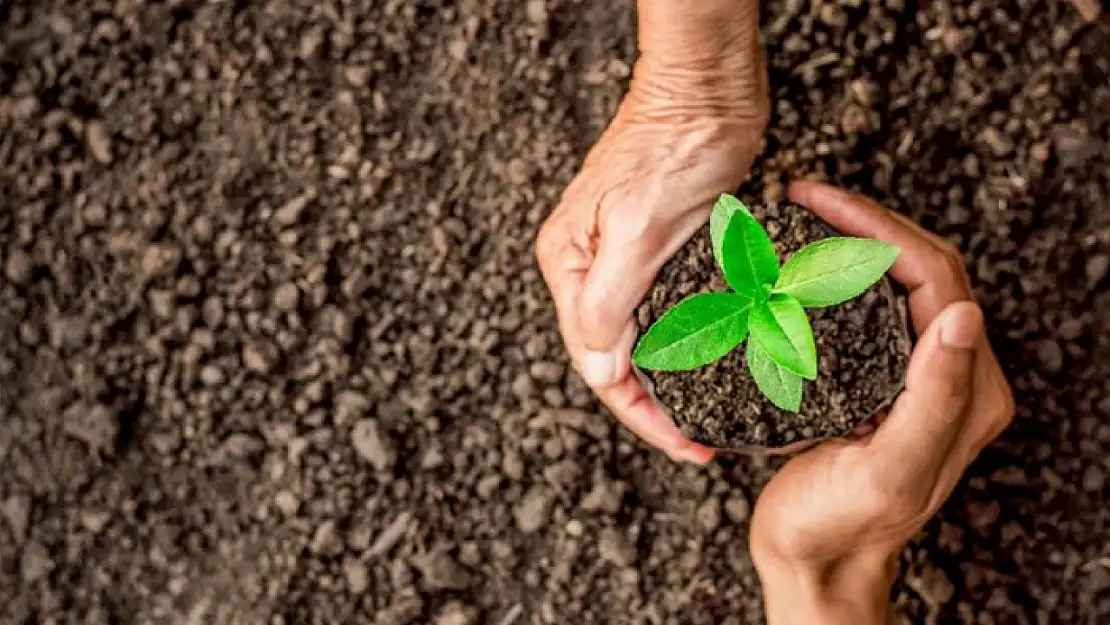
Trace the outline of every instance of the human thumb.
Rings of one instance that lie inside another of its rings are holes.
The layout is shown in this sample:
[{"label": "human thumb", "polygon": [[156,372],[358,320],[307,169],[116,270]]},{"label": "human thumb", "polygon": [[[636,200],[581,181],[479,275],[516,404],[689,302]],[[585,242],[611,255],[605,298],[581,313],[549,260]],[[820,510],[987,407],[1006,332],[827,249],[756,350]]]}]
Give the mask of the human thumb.
[{"label": "human thumb", "polygon": [[918,454],[928,458],[942,458],[958,435],[970,400],[976,347],[983,335],[983,314],[975,302],[963,301],[948,305],[930,324],[912,354],[907,374],[905,391],[900,395],[888,418],[877,431],[873,440],[879,445],[907,460]]},{"label": "human thumb", "polygon": [[582,376],[590,386],[596,388],[608,386],[622,380],[630,369],[630,355],[635,336],[634,312],[653,282],[659,267],[660,249],[654,245],[650,236],[633,237],[617,236],[602,239],[586,278],[577,306],[578,330],[585,348],[580,363]]}]

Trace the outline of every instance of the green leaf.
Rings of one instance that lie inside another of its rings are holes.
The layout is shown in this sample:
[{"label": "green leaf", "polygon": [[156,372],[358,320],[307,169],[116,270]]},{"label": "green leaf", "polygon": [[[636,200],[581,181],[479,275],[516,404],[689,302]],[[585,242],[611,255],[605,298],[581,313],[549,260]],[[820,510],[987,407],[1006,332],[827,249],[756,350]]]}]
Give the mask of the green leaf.
[{"label": "green leaf", "polygon": [[710,232],[713,254],[719,266],[723,267],[723,263],[721,251],[725,230],[733,214],[738,211],[750,214],[746,206],[735,196],[727,194],[722,194],[715,204],[710,215]]},{"label": "green leaf", "polygon": [[746,348],[746,357],[749,369],[760,391],[776,406],[783,410],[796,413],[800,410],[804,380],[780,365],[755,341],[749,341]]},{"label": "green leaf", "polygon": [[765,303],[757,303],[752,309],[749,322],[752,340],[756,342],[779,364],[791,372],[807,379],[815,379],[817,372],[816,348],[813,333],[805,312],[800,303],[790,296],[775,294]]},{"label": "green leaf", "polygon": [[805,307],[819,307],[838,304],[856,297],[881,278],[894,262],[900,252],[898,247],[876,240],[844,237],[833,237],[806,246],[791,256],[784,266],[773,291],[793,296]]},{"label": "green leaf", "polygon": [[742,342],[748,333],[748,314],[752,304],[752,299],[733,293],[714,293],[696,294],[684,299],[660,317],[640,340],[633,354],[633,362],[641,368],[668,371],[689,370],[712,362],[722,357]]},{"label": "green leaf", "polygon": [[734,211],[724,232],[721,255],[723,272],[730,287],[740,294],[748,295],[758,301],[765,300],[767,295],[764,285],[773,285],[779,275],[779,264],[772,242],[762,227],[751,214],[745,211]]}]

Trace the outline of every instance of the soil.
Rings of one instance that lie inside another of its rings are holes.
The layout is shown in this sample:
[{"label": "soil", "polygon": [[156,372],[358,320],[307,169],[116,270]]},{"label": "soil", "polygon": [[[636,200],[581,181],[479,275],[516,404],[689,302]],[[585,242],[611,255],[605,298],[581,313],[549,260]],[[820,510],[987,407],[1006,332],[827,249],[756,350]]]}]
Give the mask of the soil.
[{"label": "soil", "polygon": [[[818,379],[804,384],[802,408],[796,413],[780,410],[759,391],[746,366],[744,347],[738,348],[712,364],[685,372],[643,372],[655,395],[689,438],[720,449],[776,448],[848,434],[891,403],[902,388],[911,347],[905,296],[897,295],[891,282],[885,278],[856,298],[840,305],[808,311],[818,351]],[[698,292],[728,290],[712,253],[707,226],[663,267],[651,292],[638,312],[640,328],[647,328],[681,299]],[[752,212],[772,237],[781,260],[810,242],[838,235],[830,226],[798,205],[783,203],[751,205]]]},{"label": "soil", "polygon": [[[617,426],[568,368],[548,295],[530,253],[536,231],[620,101],[636,54],[632,2],[321,0],[8,0],[0,9],[0,623],[107,623],[642,624],[760,623],[760,589],[745,546],[750,510],[778,461],[743,457],[700,468],[675,465]],[[1017,423],[977,461],[953,498],[904,555],[897,592],[898,612],[907,623],[1102,623],[1110,617],[1110,276],[1110,32],[1104,22],[1088,24],[1062,2],[888,0],[864,3],[770,2],[764,19],[776,115],[757,174],[765,202],[779,201],[786,178],[810,175],[861,189],[951,240],[963,250],[999,354],[1018,395]]]}]

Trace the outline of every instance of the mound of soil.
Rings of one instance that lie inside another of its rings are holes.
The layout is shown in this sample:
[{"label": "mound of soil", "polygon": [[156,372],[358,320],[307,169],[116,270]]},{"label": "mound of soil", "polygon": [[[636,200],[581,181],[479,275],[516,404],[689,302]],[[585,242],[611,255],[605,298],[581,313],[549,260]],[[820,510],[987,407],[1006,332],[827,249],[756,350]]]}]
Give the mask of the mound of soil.
[{"label": "mound of soil", "polygon": [[[808,311],[818,351],[818,378],[804,383],[802,409],[796,414],[778,409],[760,392],[748,370],[742,346],[712,364],[685,372],[643,372],[655,395],[689,438],[719,449],[772,448],[844,435],[862,424],[891,403],[903,386],[911,345],[906,316],[906,298],[897,296],[891,282],[884,278],[855,299],[841,305]],[[641,328],[647,328],[675,304],[694,293],[727,289],[711,248],[706,227],[664,266],[638,315]],[[800,206],[785,203],[751,206],[751,210],[770,235],[782,260],[808,243],[836,235],[833,229]]]}]

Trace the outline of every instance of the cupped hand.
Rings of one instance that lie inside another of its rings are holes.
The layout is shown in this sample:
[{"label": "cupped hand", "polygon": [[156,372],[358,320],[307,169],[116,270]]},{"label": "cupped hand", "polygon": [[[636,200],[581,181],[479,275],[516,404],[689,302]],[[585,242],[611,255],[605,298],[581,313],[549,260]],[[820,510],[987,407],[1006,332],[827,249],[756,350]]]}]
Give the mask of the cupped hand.
[{"label": "cupped hand", "polygon": [[560,330],[574,366],[597,395],[629,429],[676,460],[706,463],[713,450],[687,440],[642,385],[629,363],[637,331],[634,314],[662,265],[706,222],[713,202],[723,193],[734,191],[744,180],[758,151],[767,117],[766,84],[759,49],[752,49],[750,77],[741,72],[718,75],[702,67],[672,68],[645,55],[637,65],[633,83],[614,120],[587,157],[582,168],[542,228],[536,242],[536,255],[557,309]]},{"label": "cupped hand", "polygon": [[[879,613],[864,617],[868,610],[888,610],[886,597],[896,556],[942,505],[976,455],[1010,423],[1014,411],[1011,391],[984,334],[983,315],[976,304],[959,253],[951,245],[869,199],[832,187],[809,182],[793,184],[790,197],[847,234],[878,239],[900,246],[901,253],[890,274],[908,288],[912,322],[920,338],[911,356],[905,390],[872,434],[828,441],[789,461],[768,484],[756,504],[751,533],[751,550],[764,584],[769,623],[820,622],[885,622]],[[872,599],[871,607],[852,604]],[[821,621],[813,614],[824,611]]]}]

